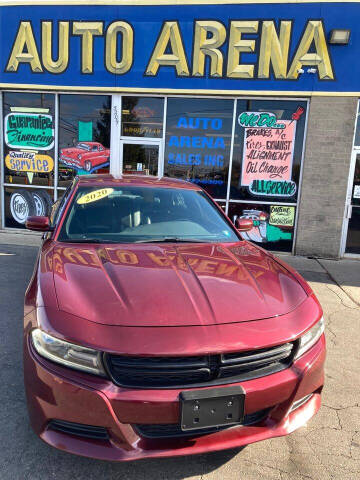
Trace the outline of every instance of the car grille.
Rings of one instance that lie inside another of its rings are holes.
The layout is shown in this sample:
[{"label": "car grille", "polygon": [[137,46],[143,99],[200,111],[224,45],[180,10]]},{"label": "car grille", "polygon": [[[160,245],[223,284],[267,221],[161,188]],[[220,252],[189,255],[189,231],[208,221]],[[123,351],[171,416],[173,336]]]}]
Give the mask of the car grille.
[{"label": "car grille", "polygon": [[48,425],[49,429],[68,434],[81,437],[89,438],[97,440],[108,440],[109,438],[108,434],[106,429],[102,427],[82,424],[60,420],[51,420]]},{"label": "car grille", "polygon": [[242,422],[237,425],[227,425],[223,426],[192,430],[193,431],[182,431],[180,424],[138,424],[133,426],[138,435],[147,438],[159,439],[163,438],[180,437],[191,437],[213,433],[238,426],[244,426],[258,423],[263,420],[268,416],[270,409],[268,408],[245,416]]},{"label": "car grille", "polygon": [[295,350],[293,343],[287,343],[282,345],[270,348],[244,352],[214,355],[179,357],[151,357],[123,356],[111,354],[104,354],[104,361],[108,371],[114,383],[121,386],[135,388],[179,388],[212,385],[218,385],[248,380],[272,374],[284,369],[291,363]]}]

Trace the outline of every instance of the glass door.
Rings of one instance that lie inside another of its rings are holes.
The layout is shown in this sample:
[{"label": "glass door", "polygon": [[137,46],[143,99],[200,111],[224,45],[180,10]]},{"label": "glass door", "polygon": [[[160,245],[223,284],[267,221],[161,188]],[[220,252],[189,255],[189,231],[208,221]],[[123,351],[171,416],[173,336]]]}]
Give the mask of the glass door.
[{"label": "glass door", "polygon": [[162,146],[161,141],[140,139],[138,140],[121,140],[120,150],[122,161],[122,173],[125,174],[151,175],[158,176],[162,176],[162,169],[160,163]]},{"label": "glass door", "polygon": [[353,179],[350,193],[352,194],[348,196],[346,212],[347,221],[348,221],[346,242],[345,251],[346,254],[355,254],[360,255],[360,153],[354,152],[354,155],[352,164],[354,171],[352,178]]}]

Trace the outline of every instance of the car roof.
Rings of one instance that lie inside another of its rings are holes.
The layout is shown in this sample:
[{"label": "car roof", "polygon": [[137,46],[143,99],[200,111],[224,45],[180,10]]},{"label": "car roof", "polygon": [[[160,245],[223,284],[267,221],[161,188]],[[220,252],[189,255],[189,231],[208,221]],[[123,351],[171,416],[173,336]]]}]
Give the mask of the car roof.
[{"label": "car roof", "polygon": [[88,175],[82,175],[76,178],[79,186],[125,186],[125,185],[149,187],[177,188],[193,190],[203,190],[198,186],[190,182],[179,179],[164,177],[150,176],[131,174],[119,176],[114,176],[110,174],[92,174]]}]

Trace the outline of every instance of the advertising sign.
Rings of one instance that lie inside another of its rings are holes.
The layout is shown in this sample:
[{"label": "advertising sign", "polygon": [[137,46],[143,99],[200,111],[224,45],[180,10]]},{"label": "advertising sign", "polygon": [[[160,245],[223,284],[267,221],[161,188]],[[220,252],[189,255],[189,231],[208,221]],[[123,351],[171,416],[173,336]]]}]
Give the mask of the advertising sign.
[{"label": "advertising sign", "polygon": [[48,173],[53,171],[54,167],[54,161],[50,156],[30,151],[11,151],[5,156],[5,161],[6,167],[13,171],[22,172]]},{"label": "advertising sign", "polygon": [[[310,92],[359,92],[360,62],[354,61],[360,48],[360,38],[357,34],[360,4],[356,2],[297,1],[286,3],[286,11],[280,2],[229,0],[225,2],[176,0],[170,1],[156,0],[152,2],[120,0],[109,2],[67,3],[66,8],[60,2],[46,1],[34,5],[13,1],[0,7],[0,42],[2,54],[0,60],[0,83],[4,85],[49,86],[55,89],[69,86],[92,87],[153,93],[164,89],[196,94],[197,91],[227,93],[254,91],[304,92],[307,96]],[[327,42],[331,30],[345,28],[351,31],[350,42],[340,47]]]},{"label": "advertising sign", "polygon": [[270,213],[269,224],[272,225],[282,227],[293,227],[295,219],[295,207],[289,206],[283,206],[277,205],[275,206],[270,206]]},{"label": "advertising sign", "polygon": [[21,113],[9,113],[4,120],[4,136],[6,145],[12,148],[27,148],[39,150],[51,150],[54,145],[54,126],[52,116],[47,114]]},{"label": "advertising sign", "polygon": [[[285,120],[277,121],[274,114],[266,112],[241,112],[238,118],[238,123],[245,128],[241,180],[241,186],[250,186],[250,191],[262,195],[289,196],[294,195],[297,186],[291,182],[293,157],[296,128],[296,121],[292,120]],[[259,181],[266,181],[267,183],[260,184]],[[280,182],[289,182],[288,184]]]}]

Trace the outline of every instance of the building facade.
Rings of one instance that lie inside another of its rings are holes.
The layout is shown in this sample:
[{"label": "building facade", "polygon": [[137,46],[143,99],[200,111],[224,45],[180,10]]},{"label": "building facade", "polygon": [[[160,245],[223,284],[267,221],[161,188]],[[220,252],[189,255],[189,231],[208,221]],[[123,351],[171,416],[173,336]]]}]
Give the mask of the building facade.
[{"label": "building facade", "polygon": [[357,124],[360,89],[360,64],[357,60],[360,44],[360,31],[356,25],[360,14],[360,2],[203,0],[57,1],[0,1],[1,170],[1,228],[5,230],[22,229],[28,215],[47,214],[53,202],[60,198],[75,175],[110,172],[117,176],[126,173],[176,177],[191,180],[207,190],[232,219],[241,216],[253,219],[253,228],[247,235],[249,239],[272,251],[335,258],[350,255],[360,256],[360,128]]}]

